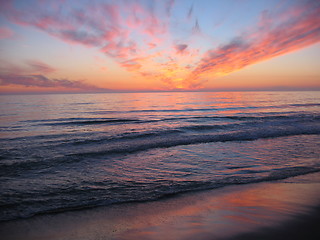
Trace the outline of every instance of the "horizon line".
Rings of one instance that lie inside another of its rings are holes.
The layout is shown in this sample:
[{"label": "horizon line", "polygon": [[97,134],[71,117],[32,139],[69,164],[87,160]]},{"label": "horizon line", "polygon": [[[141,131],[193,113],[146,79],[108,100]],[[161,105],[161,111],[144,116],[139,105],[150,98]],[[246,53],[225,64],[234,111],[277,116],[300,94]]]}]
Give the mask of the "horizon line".
[{"label": "horizon line", "polygon": [[309,87],[307,88],[275,88],[253,89],[215,89],[181,90],[177,89],[169,90],[120,90],[98,91],[92,91],[94,92],[86,91],[78,91],[74,92],[70,91],[60,91],[52,92],[54,91],[32,92],[0,92],[0,96],[3,95],[36,95],[59,94],[102,94],[125,93],[170,93],[193,92],[200,92],[198,93],[205,92],[306,92],[310,91],[310,92],[314,91],[315,92],[320,91],[320,87],[311,88]]}]

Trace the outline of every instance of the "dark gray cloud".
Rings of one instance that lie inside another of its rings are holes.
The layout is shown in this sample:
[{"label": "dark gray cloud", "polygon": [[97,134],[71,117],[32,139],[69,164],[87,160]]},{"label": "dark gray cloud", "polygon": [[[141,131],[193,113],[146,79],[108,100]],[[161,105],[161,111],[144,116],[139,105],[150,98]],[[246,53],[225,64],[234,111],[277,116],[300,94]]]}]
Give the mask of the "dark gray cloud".
[{"label": "dark gray cloud", "polygon": [[26,62],[33,72],[34,71],[41,73],[50,73],[56,71],[56,69],[43,62],[36,60],[30,60],[26,61]]},{"label": "dark gray cloud", "polygon": [[178,44],[175,46],[175,50],[176,49],[178,53],[183,53],[183,51],[189,46],[186,44]]},{"label": "dark gray cloud", "polygon": [[62,87],[70,89],[71,89],[93,90],[98,91],[106,90],[108,89],[99,88],[93,85],[85,83],[82,81],[74,81],[64,78],[59,79],[53,78],[49,78],[43,75],[39,74],[26,75],[22,75],[11,73],[7,74],[0,74],[0,85],[2,86],[14,84],[12,85],[19,85],[29,87],[43,87],[47,88],[58,87]]},{"label": "dark gray cloud", "polygon": [[192,18],[193,10],[193,6],[192,4],[189,10],[187,15],[187,19],[191,19]]},{"label": "dark gray cloud", "polygon": [[192,29],[192,32],[195,34],[201,33],[200,24],[199,26],[198,18],[197,20],[196,18],[195,23]]}]

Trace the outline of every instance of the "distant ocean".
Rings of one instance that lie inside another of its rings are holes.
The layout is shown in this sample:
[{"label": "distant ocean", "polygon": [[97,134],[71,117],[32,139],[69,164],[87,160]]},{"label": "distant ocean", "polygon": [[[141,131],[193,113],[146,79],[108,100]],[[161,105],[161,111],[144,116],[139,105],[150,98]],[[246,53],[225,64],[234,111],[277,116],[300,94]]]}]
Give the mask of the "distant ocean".
[{"label": "distant ocean", "polygon": [[180,92],[176,93],[119,93],[97,94],[21,95],[0,96],[0,217],[2,221],[29,217],[41,213],[56,212],[128,202],[154,200],[184,192],[217,188],[229,185],[275,180],[320,171],[320,92]]}]

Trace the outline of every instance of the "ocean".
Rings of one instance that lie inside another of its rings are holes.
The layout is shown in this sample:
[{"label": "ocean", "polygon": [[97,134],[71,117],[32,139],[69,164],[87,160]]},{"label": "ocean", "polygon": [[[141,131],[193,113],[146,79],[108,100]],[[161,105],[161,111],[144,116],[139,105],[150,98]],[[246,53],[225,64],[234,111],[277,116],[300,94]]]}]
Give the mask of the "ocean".
[{"label": "ocean", "polygon": [[232,185],[271,181],[320,171],[320,92],[187,92],[133,93],[76,94],[21,95],[0,95],[0,221],[31,217],[38,214],[60,212],[129,202],[152,201],[194,191],[218,188]]}]

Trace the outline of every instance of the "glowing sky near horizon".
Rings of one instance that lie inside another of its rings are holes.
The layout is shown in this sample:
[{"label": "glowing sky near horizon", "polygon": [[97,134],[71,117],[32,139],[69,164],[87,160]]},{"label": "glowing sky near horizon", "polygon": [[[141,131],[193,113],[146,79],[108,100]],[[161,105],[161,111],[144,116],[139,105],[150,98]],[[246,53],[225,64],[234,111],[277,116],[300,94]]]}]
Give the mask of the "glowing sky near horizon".
[{"label": "glowing sky near horizon", "polygon": [[15,1],[7,0],[0,0],[0,92],[8,92],[85,91],[130,90],[134,91],[145,90],[249,89],[289,88],[298,89],[320,89],[320,1],[314,0],[305,1],[245,0],[232,1],[204,0],[146,0],[92,1],[58,0],[54,1],[38,0]]}]

